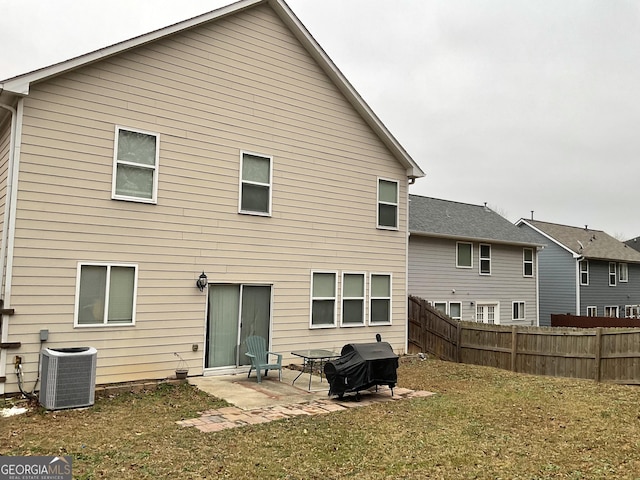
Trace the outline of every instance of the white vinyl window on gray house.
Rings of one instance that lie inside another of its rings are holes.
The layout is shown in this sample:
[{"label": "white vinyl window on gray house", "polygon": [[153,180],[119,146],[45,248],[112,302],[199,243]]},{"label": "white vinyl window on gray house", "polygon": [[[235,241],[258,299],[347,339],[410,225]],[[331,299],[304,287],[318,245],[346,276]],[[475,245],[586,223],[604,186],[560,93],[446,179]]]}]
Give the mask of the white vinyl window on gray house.
[{"label": "white vinyl window on gray house", "polygon": [[116,126],[112,188],[112,199],[134,201],[149,203],[156,203],[157,197],[159,150],[159,135],[138,130]]},{"label": "white vinyl window on gray house", "polygon": [[122,325],[135,323],[135,312],[137,281],[137,265],[108,264],[78,264],[75,310],[75,326]]},{"label": "white vinyl window on gray house", "polygon": [[609,286],[616,286],[617,278],[617,272],[616,263],[614,262],[609,262]]},{"label": "white vinyl window on gray house", "polygon": [[397,181],[382,179],[378,179],[377,224],[378,228],[389,229],[398,229],[398,198],[399,186]]},{"label": "white vinyl window on gray house", "polygon": [[336,292],[337,284],[336,279],[337,275],[336,272],[312,272],[312,279],[311,314],[310,325],[312,328],[317,327],[334,327],[336,324]]},{"label": "white vinyl window on gray house", "polygon": [[512,303],[513,308],[512,309],[513,314],[512,317],[513,320],[525,320],[526,316],[525,309],[525,302],[517,302],[517,301]]},{"label": "white vinyl window on gray house", "polygon": [[239,212],[244,213],[255,214],[267,216],[271,215],[272,181],[272,157],[245,152],[241,152],[241,168]]},{"label": "white vinyl window on gray house", "polygon": [[455,320],[461,320],[461,316],[462,306],[461,302],[455,302],[437,301],[433,303],[433,307],[451,318]]},{"label": "white vinyl window on gray house", "polygon": [[587,316],[590,317],[597,317],[597,306],[588,306],[586,310],[587,312]]},{"label": "white vinyl window on gray house", "polygon": [[479,244],[479,273],[482,275],[491,275],[491,246],[487,244]]},{"label": "white vinyl window on gray house", "polygon": [[343,273],[342,280],[342,317],[341,326],[363,326],[365,322],[365,273]]},{"label": "white vinyl window on gray house", "polygon": [[628,281],[628,264],[626,263],[619,263],[618,266],[618,281],[621,283],[627,283]]},{"label": "white vinyl window on gray house", "polygon": [[456,268],[472,268],[473,263],[472,244],[467,242],[456,242]]},{"label": "white vinyl window on gray house", "polygon": [[391,324],[391,293],[392,289],[391,280],[391,274],[370,274],[370,304],[369,308],[370,314],[370,325]]},{"label": "white vinyl window on gray house", "polygon": [[619,307],[617,306],[605,306],[604,309],[604,316],[607,317],[618,318],[619,314]]},{"label": "white vinyl window on gray house", "polygon": [[533,277],[533,249],[529,248],[523,248],[523,277]]},{"label": "white vinyl window on gray house", "polygon": [[580,284],[581,285],[589,285],[589,267],[588,260],[581,260],[579,262]]}]

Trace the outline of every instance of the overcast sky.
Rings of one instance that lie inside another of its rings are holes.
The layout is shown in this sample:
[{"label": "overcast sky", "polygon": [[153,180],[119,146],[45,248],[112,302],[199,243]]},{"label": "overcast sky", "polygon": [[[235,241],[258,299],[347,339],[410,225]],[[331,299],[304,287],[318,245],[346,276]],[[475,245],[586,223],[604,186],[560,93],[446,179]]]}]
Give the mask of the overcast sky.
[{"label": "overcast sky", "polygon": [[[487,204],[512,221],[532,215],[539,220],[600,229],[623,240],[640,235],[640,157],[640,0],[288,0],[288,4],[369,105],[427,174],[411,188],[411,193],[474,204]],[[0,0],[0,80],[20,74],[136,36],[231,3],[227,0],[172,0]]]}]

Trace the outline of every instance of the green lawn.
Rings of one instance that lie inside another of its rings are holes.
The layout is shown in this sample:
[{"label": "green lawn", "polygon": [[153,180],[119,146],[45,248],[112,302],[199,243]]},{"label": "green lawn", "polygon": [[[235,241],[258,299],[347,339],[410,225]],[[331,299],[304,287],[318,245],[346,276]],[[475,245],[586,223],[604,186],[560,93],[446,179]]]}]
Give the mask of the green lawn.
[{"label": "green lawn", "polygon": [[73,455],[74,479],[197,479],[201,478],[266,479],[422,479],[426,478],[581,479],[640,479],[640,390],[636,387],[602,384],[586,381],[529,376],[494,369],[429,360],[404,360],[398,372],[401,387],[437,392],[437,396],[379,404],[325,415],[295,418],[209,434],[176,425],[175,421],[196,416],[196,412],[223,404],[185,385],[161,388],[155,393],[127,394],[97,399],[94,407],[81,411],[45,412],[39,408],[26,415],[0,419],[0,452],[4,455]]}]

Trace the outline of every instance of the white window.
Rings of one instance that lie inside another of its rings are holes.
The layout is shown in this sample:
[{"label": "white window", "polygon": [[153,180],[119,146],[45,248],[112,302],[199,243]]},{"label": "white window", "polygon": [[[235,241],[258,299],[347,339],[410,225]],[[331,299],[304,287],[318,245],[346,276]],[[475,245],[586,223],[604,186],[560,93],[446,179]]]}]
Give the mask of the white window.
[{"label": "white window", "polygon": [[465,242],[457,242],[456,247],[456,266],[459,268],[472,268],[473,261],[472,248],[472,244]]},{"label": "white window", "polygon": [[480,244],[479,249],[479,257],[480,275],[491,275],[491,246],[486,244]]},{"label": "white window", "polygon": [[437,301],[433,303],[434,307],[434,308],[441,312],[445,314],[447,314],[447,303],[446,301],[442,302],[441,301]]},{"label": "white window", "polygon": [[137,265],[109,264],[90,264],[78,263],[75,308],[75,326],[124,325],[131,325],[135,323],[135,315],[137,280]]},{"label": "white window", "polygon": [[616,286],[617,275],[616,268],[616,263],[614,262],[610,262],[609,265],[609,286]]},{"label": "white window", "polygon": [[337,274],[334,272],[312,272],[312,281],[311,318],[310,323],[311,327],[333,327],[336,323],[336,278]]},{"label": "white window", "polygon": [[580,261],[579,261],[580,283],[582,285],[589,285],[589,265],[587,260],[582,260]]},{"label": "white window", "polygon": [[512,317],[513,320],[525,320],[526,316],[525,311],[525,302],[513,302],[512,307],[513,314]]},{"label": "white window", "polygon": [[342,282],[342,326],[363,326],[365,316],[365,274],[361,273],[343,273]]},{"label": "white window", "polygon": [[628,264],[626,263],[619,263],[618,266],[618,278],[619,282],[624,283],[628,282]]},{"label": "white window", "polygon": [[241,171],[240,192],[239,196],[240,200],[239,211],[243,213],[255,214],[267,216],[271,215],[272,179],[272,157],[243,152],[241,154]]},{"label": "white window", "polygon": [[371,274],[370,279],[370,324],[374,325],[381,324],[391,324],[391,295],[392,287],[390,274]]},{"label": "white window", "polygon": [[378,228],[393,229],[398,229],[398,194],[399,188],[397,181],[378,179],[378,199],[377,222]]},{"label": "white window", "polygon": [[152,133],[116,126],[115,137],[114,159],[112,183],[112,199],[156,203],[157,197],[159,153],[159,135]]},{"label": "white window", "polygon": [[462,306],[461,302],[450,302],[449,305],[449,313],[448,313],[451,318],[455,320],[461,320],[462,318],[461,312]]},{"label": "white window", "polygon": [[604,315],[605,317],[609,317],[618,318],[618,313],[619,307],[617,306],[605,306],[604,309]]},{"label": "white window", "polygon": [[533,277],[533,249],[529,248],[523,248],[523,277]]},{"label": "white window", "polygon": [[588,306],[587,309],[587,316],[590,317],[596,317],[597,315],[597,306]]},{"label": "white window", "polygon": [[498,306],[497,304],[476,304],[476,321],[480,323],[499,324],[499,318],[496,314]]}]

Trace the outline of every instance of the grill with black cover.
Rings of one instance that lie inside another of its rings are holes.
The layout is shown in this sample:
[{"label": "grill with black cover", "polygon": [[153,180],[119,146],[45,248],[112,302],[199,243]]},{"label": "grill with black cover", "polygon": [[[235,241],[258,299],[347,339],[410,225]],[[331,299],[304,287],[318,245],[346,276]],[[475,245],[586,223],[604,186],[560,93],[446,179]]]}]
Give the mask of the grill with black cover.
[{"label": "grill with black cover", "polygon": [[354,393],[381,385],[387,385],[392,392],[397,382],[398,355],[394,353],[390,343],[378,341],[374,343],[346,344],[341,351],[341,355],[338,359],[327,362],[324,367],[324,372],[330,386],[329,395],[336,395],[341,397],[346,393]]}]

